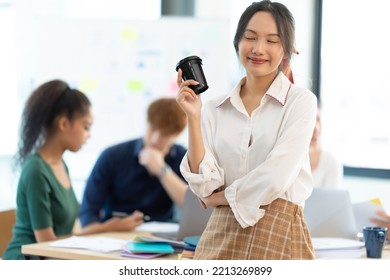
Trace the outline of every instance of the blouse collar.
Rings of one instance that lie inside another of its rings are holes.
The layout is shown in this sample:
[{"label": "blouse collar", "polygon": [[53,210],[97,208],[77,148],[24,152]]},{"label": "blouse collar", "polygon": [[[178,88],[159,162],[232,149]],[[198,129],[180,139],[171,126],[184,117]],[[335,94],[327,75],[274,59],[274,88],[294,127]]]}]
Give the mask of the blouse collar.
[{"label": "blouse collar", "polygon": [[[283,73],[284,72],[280,72],[276,77],[267,91],[264,95],[269,99],[277,101],[281,106],[284,106],[287,100],[292,84],[289,80]],[[219,107],[230,99],[230,101],[234,106],[239,108],[243,106],[241,100],[240,93],[242,85],[246,83],[246,77],[243,77],[240,81],[235,87],[221,102],[216,105]]]}]

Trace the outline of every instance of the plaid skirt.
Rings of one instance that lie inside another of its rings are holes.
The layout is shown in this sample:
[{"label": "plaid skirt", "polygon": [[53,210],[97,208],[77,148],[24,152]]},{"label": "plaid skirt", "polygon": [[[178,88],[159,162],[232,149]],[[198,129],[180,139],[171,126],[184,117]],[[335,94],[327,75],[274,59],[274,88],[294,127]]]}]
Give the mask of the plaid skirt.
[{"label": "plaid skirt", "polygon": [[310,234],[305,223],[301,207],[289,201],[278,198],[269,205],[261,206],[265,211],[265,215],[254,226],[243,229],[236,220],[230,206],[219,206],[214,209],[207,225],[196,248],[194,259],[203,260],[224,260],[230,259],[245,260],[249,259],[256,260],[284,260],[315,259],[315,256]]}]

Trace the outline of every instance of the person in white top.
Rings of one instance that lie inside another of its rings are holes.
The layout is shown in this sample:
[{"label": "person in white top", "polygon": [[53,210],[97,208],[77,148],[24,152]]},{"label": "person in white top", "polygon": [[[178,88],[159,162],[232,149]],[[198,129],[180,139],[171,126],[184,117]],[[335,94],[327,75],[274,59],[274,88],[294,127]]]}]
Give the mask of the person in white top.
[{"label": "person in white top", "polygon": [[179,91],[177,101],[187,115],[189,140],[187,153],[182,161],[181,170],[191,189],[199,198],[203,206],[215,207],[195,251],[194,259],[314,259],[314,252],[310,236],[303,218],[301,206],[310,195],[313,187],[309,157],[309,146],[316,119],[317,100],[314,94],[308,90],[294,85],[283,73],[283,66],[288,66],[294,50],[294,19],[290,12],[283,4],[267,1],[260,1],[252,4],[245,10],[239,21],[234,41],[234,47],[242,64],[246,71],[246,75],[229,94],[209,101],[202,107],[201,96],[196,94],[189,86],[198,84],[193,80],[182,81],[182,71],[178,70],[178,79]]},{"label": "person in white top", "polygon": [[317,114],[316,123],[310,144],[310,162],[314,184],[314,187],[342,188],[343,167],[340,161],[336,158],[334,154],[329,151],[322,148],[320,140],[321,140],[321,134],[322,128],[320,112],[320,107],[318,107]]}]

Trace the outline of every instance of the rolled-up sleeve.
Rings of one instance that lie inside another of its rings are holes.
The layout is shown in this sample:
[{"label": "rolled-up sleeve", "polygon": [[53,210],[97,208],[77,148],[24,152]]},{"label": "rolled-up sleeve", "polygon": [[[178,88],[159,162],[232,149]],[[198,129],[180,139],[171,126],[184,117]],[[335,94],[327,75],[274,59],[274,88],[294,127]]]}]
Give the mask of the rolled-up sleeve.
[{"label": "rolled-up sleeve", "polygon": [[206,151],[205,156],[200,165],[199,169],[199,173],[193,173],[190,171],[187,154],[183,158],[183,160],[180,169],[183,175],[186,179],[192,191],[197,195],[201,197],[206,197],[210,195],[217,189],[224,184],[224,170],[218,166],[215,159],[212,154],[208,151]]}]

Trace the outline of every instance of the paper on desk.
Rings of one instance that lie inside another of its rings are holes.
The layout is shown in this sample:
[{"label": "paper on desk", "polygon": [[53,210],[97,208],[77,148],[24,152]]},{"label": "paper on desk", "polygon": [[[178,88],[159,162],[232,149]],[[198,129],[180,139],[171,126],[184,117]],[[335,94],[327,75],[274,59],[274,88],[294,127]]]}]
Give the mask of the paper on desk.
[{"label": "paper on desk", "polygon": [[135,229],[138,231],[157,232],[173,232],[178,231],[179,227],[179,223],[163,222],[151,221],[153,222],[147,222],[142,224]]},{"label": "paper on desk", "polygon": [[364,250],[362,249],[364,246],[364,242],[352,239],[338,238],[329,238],[319,237],[317,238],[312,238],[313,245],[315,252],[316,258],[339,258],[343,259],[358,258],[362,257],[364,254]]},{"label": "paper on desk", "polygon": [[126,247],[127,246],[123,245],[121,253],[121,256],[126,257],[132,258],[145,259],[150,259],[165,255],[164,253],[134,253],[127,251]]},{"label": "paper on desk", "polygon": [[146,243],[168,243],[175,247],[184,247],[185,245],[186,244],[182,241],[168,239],[156,237],[145,237],[138,235],[137,235],[133,237],[132,241]]},{"label": "paper on desk", "polygon": [[319,237],[313,238],[315,237],[312,238],[313,246],[315,251],[330,250],[343,250],[360,249],[364,247],[364,242],[352,239],[340,238],[333,238]]},{"label": "paper on desk", "polygon": [[106,237],[85,237],[73,236],[68,238],[62,239],[51,243],[48,245],[52,247],[75,248],[80,249],[84,249],[106,253],[114,251],[120,251],[123,244],[127,243],[125,240]]},{"label": "paper on desk", "polygon": [[372,223],[369,219],[377,217],[376,211],[385,211],[383,207],[379,198],[376,198],[371,200],[353,204],[353,210],[356,224],[357,232],[362,232],[362,228],[366,226],[376,226],[376,224]]},{"label": "paper on desk", "polygon": [[345,249],[341,250],[323,250],[315,251],[315,255],[317,259],[351,259],[360,258],[364,257],[365,252],[361,249]]}]

